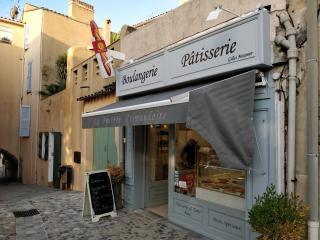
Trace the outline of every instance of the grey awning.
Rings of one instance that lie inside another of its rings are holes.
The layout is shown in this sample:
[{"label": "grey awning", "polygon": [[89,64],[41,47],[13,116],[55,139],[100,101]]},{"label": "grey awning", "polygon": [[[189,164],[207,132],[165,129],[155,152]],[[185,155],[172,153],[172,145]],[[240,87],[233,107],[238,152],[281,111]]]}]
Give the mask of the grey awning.
[{"label": "grey awning", "polygon": [[192,90],[204,86],[203,85],[192,86],[185,88],[163,92],[125,100],[121,100],[115,103],[99,109],[82,115],[83,128],[113,127],[120,126],[145,125],[152,124],[175,123],[186,123],[186,117],[188,101],[188,93]]},{"label": "grey awning", "polygon": [[217,153],[223,167],[239,169],[244,169],[250,164],[253,151],[253,116],[254,102],[255,80],[256,71],[251,71],[246,73],[217,82],[195,90],[190,92],[186,125],[190,128],[196,131],[205,139],[210,143]]},{"label": "grey awning", "polygon": [[219,157],[222,166],[225,167],[239,169],[244,169],[250,164],[253,150],[253,125],[252,125],[256,71],[254,70],[217,82],[205,85],[201,85],[149,95],[120,101],[89,113],[83,114],[83,128],[126,126],[138,125],[159,124],[186,123],[188,127],[196,131],[213,146]]}]

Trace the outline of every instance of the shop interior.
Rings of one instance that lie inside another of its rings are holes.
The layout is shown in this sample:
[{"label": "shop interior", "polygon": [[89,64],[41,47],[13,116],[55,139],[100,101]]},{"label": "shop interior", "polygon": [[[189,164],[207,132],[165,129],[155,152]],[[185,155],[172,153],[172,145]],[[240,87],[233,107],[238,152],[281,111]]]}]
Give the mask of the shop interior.
[{"label": "shop interior", "polygon": [[[187,128],[185,124],[175,124],[175,150],[174,187],[173,192],[203,200],[220,204],[227,204],[227,206],[239,209],[244,208],[245,186],[245,171],[225,168],[221,166],[216,152],[201,136],[194,131]],[[169,132],[168,125],[164,124],[160,125],[151,125],[147,126],[146,159],[146,193],[157,195],[151,199],[160,198],[164,200],[151,202],[145,204],[147,209],[156,214],[164,217],[168,217],[168,192],[158,191],[161,188],[168,188],[168,171],[169,149]]]}]

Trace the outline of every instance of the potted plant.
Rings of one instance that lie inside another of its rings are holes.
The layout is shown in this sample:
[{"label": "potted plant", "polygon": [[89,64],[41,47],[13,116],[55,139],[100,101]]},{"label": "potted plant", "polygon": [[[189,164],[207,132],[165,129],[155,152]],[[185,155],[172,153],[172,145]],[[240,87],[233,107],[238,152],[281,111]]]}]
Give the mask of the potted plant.
[{"label": "potted plant", "polygon": [[308,207],[299,199],[299,197],[293,194],[290,195],[282,193],[278,194],[275,189],[275,185],[270,185],[262,196],[258,196],[255,203],[249,212],[249,221],[254,231],[258,232],[262,235],[257,239],[266,240],[300,240],[305,239],[305,230],[308,211]]},{"label": "potted plant", "polygon": [[123,208],[122,188],[122,184],[124,180],[124,169],[121,167],[110,164],[110,165],[107,166],[107,170],[109,171],[111,179],[114,195],[116,207],[116,209],[120,209]]}]

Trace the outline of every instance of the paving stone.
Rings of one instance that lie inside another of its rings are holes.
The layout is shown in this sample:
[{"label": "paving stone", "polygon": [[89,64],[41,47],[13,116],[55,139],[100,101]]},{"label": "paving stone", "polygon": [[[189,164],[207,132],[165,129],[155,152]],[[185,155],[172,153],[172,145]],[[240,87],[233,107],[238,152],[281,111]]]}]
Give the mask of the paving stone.
[{"label": "paving stone", "polygon": [[[204,240],[208,239],[171,223],[166,219],[144,210],[137,210],[129,213],[126,209],[118,211],[118,216],[113,218],[108,217],[102,218],[98,223],[92,223],[90,217],[82,217],[82,208],[83,194],[79,192],[72,192],[60,191],[55,189],[36,186],[23,185],[15,183],[4,186],[0,185],[0,240],[4,239],[17,240],[46,240],[44,239],[64,240],[68,239],[73,240],[122,240],[126,239],[131,240],[151,240],[164,239],[191,240],[200,239]],[[32,217],[18,218],[14,218],[12,212],[15,210],[27,210],[35,208],[41,213]]]}]

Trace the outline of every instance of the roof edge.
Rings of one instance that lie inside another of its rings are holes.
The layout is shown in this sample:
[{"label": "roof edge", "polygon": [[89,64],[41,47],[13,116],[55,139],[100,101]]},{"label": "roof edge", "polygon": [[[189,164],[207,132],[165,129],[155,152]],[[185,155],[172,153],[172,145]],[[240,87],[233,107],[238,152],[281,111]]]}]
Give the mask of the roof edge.
[{"label": "roof edge", "polygon": [[1,17],[0,15],[0,21],[2,21],[13,24],[20,26],[24,26],[24,23],[23,22],[19,20],[15,20],[4,17]]}]

